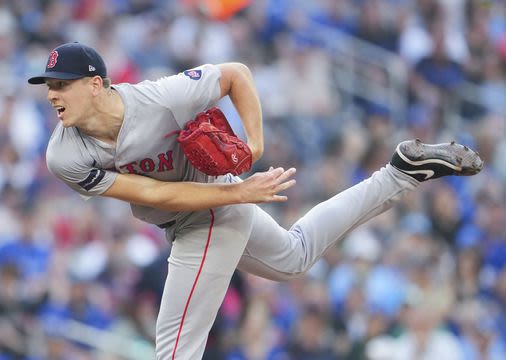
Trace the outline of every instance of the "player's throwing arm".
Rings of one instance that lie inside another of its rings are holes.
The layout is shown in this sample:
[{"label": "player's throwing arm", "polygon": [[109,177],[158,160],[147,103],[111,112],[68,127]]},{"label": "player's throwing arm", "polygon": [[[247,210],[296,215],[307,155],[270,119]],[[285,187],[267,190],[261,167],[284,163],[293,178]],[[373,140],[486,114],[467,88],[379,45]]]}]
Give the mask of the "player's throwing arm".
[{"label": "player's throwing arm", "polygon": [[103,195],[136,204],[153,207],[161,210],[172,211],[193,211],[212,208],[226,205],[247,203],[282,202],[287,200],[287,196],[278,194],[295,185],[296,181],[289,178],[297,172],[295,168],[287,169],[277,168],[254,174],[242,182],[229,184],[219,183],[173,182],[164,182],[133,174],[119,174],[111,186]]}]

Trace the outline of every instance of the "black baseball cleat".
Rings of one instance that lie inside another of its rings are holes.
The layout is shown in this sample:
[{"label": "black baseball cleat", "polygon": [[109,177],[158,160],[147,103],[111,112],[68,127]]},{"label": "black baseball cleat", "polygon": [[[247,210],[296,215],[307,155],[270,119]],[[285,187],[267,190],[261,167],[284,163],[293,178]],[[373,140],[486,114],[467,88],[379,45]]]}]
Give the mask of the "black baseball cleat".
[{"label": "black baseball cleat", "polygon": [[420,182],[449,175],[466,176],[474,175],[481,171],[483,167],[483,162],[478,153],[461,144],[455,142],[436,144],[424,144],[418,139],[414,140],[410,140],[399,143],[392,157],[390,164],[399,170],[411,176]]}]

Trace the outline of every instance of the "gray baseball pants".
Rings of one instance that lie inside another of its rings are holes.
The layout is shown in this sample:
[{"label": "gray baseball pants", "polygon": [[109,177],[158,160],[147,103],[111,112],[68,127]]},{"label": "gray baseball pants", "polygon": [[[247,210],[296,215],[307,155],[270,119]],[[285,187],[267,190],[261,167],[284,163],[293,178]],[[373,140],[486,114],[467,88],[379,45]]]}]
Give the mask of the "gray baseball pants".
[{"label": "gray baseball pants", "polygon": [[390,208],[402,195],[416,187],[419,182],[388,165],[362,182],[317,205],[296,222],[289,230],[284,229],[268,214],[256,205],[250,204],[228,206],[194,213],[184,221],[167,230],[167,238],[173,242],[169,263],[169,268],[156,327],[156,359],[161,360],[196,360],[202,358],[208,335],[227,290],[231,278],[236,268],[271,280],[284,281],[306,272],[323,254],[327,249],[359,225]]}]

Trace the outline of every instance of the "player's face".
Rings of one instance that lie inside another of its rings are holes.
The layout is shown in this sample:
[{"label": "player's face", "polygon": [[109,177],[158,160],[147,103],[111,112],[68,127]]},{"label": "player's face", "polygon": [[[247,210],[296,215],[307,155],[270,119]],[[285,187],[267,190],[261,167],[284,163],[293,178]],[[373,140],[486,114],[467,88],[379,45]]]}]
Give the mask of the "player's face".
[{"label": "player's face", "polygon": [[84,79],[72,80],[47,79],[46,83],[48,87],[48,92],[47,99],[56,110],[58,118],[62,121],[64,127],[74,126],[78,126],[81,120],[86,117],[86,112],[90,110],[90,105],[89,100],[91,95],[89,94],[90,90],[89,87]]}]

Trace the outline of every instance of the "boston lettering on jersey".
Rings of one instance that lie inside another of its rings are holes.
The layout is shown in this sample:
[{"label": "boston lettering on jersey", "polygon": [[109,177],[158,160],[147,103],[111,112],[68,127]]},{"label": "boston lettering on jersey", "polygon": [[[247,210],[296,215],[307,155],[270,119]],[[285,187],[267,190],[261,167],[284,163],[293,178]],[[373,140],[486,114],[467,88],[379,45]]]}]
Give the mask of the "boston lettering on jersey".
[{"label": "boston lettering on jersey", "polygon": [[145,158],[139,161],[133,161],[127,164],[120,166],[119,168],[127,171],[127,172],[132,174],[137,173],[147,173],[155,171],[160,172],[166,171],[173,170],[173,165],[172,150],[170,150],[165,153],[158,154],[156,159],[149,158]]}]

